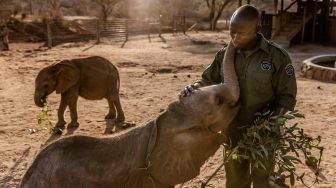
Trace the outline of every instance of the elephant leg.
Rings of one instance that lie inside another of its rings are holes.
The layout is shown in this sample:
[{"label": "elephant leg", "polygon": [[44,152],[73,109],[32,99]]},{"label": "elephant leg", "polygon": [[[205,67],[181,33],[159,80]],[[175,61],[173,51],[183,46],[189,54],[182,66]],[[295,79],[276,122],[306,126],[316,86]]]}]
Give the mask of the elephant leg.
[{"label": "elephant leg", "polygon": [[117,122],[123,122],[125,119],[124,113],[122,109],[120,101],[119,94],[115,94],[113,97],[113,102],[117,111]]},{"label": "elephant leg", "polygon": [[105,119],[115,119],[116,117],[116,112],[114,104],[113,98],[109,97],[107,99],[109,106],[109,112],[105,117]]},{"label": "elephant leg", "polygon": [[70,111],[71,121],[68,126],[69,127],[78,127],[79,125],[78,121],[77,108],[78,95],[73,95],[68,99],[69,101],[69,107]]},{"label": "elephant leg", "polygon": [[62,128],[64,127],[66,123],[64,119],[64,113],[67,106],[67,102],[66,98],[64,94],[61,95],[61,100],[58,111],[58,122],[56,123],[56,127]]}]

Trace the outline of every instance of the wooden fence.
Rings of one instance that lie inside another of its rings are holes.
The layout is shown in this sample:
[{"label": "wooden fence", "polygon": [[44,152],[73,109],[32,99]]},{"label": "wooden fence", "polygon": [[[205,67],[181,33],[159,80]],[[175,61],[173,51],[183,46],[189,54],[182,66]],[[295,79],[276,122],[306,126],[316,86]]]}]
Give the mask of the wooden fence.
[{"label": "wooden fence", "polygon": [[[160,20],[156,21],[127,19],[110,19],[106,21],[100,21],[96,19],[81,19],[65,20],[61,22],[40,19],[40,21],[31,21],[25,22],[19,29],[17,24],[9,25],[11,31],[9,36],[11,42],[34,41],[45,41],[48,46],[51,47],[62,43],[71,42],[75,42],[92,40],[96,40],[97,43],[102,42],[123,42],[129,40],[130,35],[131,36],[142,34],[151,38],[151,34],[156,34],[161,35],[161,28],[162,28]],[[172,28],[164,27],[163,28],[172,30]]]},{"label": "wooden fence", "polygon": [[129,40],[130,36],[142,34],[148,34],[148,37],[150,37],[151,33],[157,33],[160,37],[161,33],[161,25],[159,22],[135,20],[127,19],[113,19],[105,21],[94,19],[88,19],[84,20],[74,20],[68,23],[68,28],[76,30],[73,34],[69,33],[65,33],[61,30],[56,27],[49,30],[50,34],[48,35],[52,42],[49,46],[55,45],[59,43],[70,42],[74,42],[88,40],[93,40],[95,39],[97,43],[102,42],[120,42]]}]

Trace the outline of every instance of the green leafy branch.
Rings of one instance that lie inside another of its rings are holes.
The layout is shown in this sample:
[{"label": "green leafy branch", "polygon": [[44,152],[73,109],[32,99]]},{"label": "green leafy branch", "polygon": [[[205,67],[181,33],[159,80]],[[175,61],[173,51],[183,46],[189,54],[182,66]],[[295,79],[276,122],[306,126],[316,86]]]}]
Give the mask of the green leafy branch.
[{"label": "green leafy branch", "polygon": [[35,132],[40,130],[45,129],[47,130],[49,134],[53,133],[53,127],[54,127],[50,119],[52,115],[52,111],[49,105],[46,103],[42,109],[41,107],[41,110],[38,116],[37,125],[37,129],[30,129],[31,134],[32,133],[36,133]]},{"label": "green leafy branch", "polygon": [[[256,168],[261,168],[269,173],[269,182],[274,188],[284,184],[288,177],[292,186],[295,184],[295,180],[301,182],[308,187],[308,186],[303,179],[305,173],[299,174],[296,171],[296,164],[305,164],[312,169],[315,173],[315,179],[314,183],[318,182],[318,179],[320,171],[320,164],[322,159],[323,149],[320,145],[321,137],[319,136],[315,138],[306,134],[302,128],[299,128],[297,123],[291,126],[286,126],[286,121],[296,118],[304,118],[304,116],[297,111],[293,111],[283,115],[274,116],[269,112],[256,114],[257,117],[253,124],[245,127],[246,131],[243,136],[243,138],[234,149],[228,151],[225,155],[231,155],[231,158],[235,160],[240,160],[244,159],[249,161],[251,165],[251,174]],[[304,156],[305,163],[300,160],[300,156]],[[318,151],[318,156],[313,155],[314,151]],[[229,152],[234,152],[233,154]]]}]

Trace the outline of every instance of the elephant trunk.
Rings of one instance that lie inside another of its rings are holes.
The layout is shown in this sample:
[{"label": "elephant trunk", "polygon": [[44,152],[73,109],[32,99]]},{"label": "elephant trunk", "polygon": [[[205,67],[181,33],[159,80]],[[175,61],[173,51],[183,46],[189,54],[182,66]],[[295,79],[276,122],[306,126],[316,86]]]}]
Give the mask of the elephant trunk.
[{"label": "elephant trunk", "polygon": [[46,100],[44,96],[42,96],[36,92],[35,91],[34,100],[35,104],[39,107],[44,107]]},{"label": "elephant trunk", "polygon": [[239,96],[240,91],[239,86],[238,78],[236,73],[234,64],[235,60],[235,49],[231,41],[227,47],[224,57],[223,61],[223,65],[222,69],[224,77],[224,85],[225,83],[228,87],[233,98],[233,102],[236,103],[238,102]]}]

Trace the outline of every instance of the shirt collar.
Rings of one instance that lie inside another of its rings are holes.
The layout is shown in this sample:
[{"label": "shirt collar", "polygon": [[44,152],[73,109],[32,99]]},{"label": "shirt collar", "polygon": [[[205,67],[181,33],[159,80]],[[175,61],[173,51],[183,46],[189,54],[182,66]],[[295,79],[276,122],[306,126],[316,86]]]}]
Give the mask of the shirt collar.
[{"label": "shirt collar", "polygon": [[[269,48],[268,41],[261,33],[257,33],[257,45],[255,49],[254,49],[252,54],[260,49],[267,53],[268,55],[269,51]],[[240,50],[237,51],[240,53],[242,53],[242,51]]]},{"label": "shirt collar", "polygon": [[269,53],[269,47],[267,39],[265,39],[265,37],[260,33],[257,34],[259,42],[259,43],[258,45],[260,49],[261,49],[267,53]]}]

